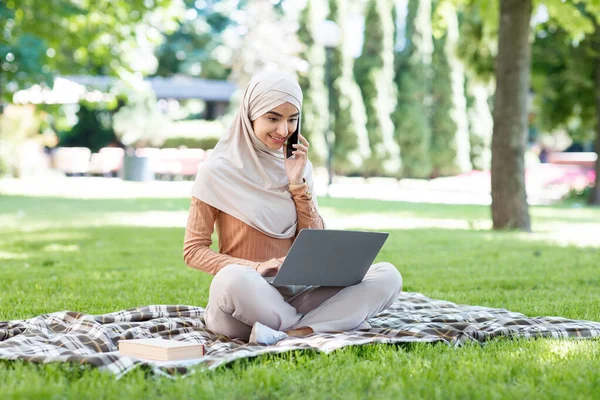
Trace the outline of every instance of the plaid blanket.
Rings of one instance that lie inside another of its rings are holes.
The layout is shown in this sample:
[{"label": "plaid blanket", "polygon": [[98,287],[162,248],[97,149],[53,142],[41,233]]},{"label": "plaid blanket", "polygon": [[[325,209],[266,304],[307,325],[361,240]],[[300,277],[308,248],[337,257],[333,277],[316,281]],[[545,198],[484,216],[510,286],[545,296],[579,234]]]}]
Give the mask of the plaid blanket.
[{"label": "plaid blanket", "polygon": [[[20,359],[35,362],[69,362],[91,365],[121,376],[136,367],[143,366],[158,374],[172,375],[192,373],[191,365],[200,364],[209,370],[241,358],[300,349],[328,352],[347,346],[373,343],[444,342],[456,346],[471,340],[482,343],[497,337],[518,337],[583,338],[600,337],[600,322],[580,321],[556,317],[544,317],[530,318],[520,313],[486,307],[459,305],[446,301],[430,299],[419,293],[403,292],[390,308],[370,320],[373,329],[359,331],[314,334],[304,338],[288,338],[270,346],[250,344],[213,333],[205,327],[202,307],[176,305],[152,305],[101,315],[90,315],[69,311],[56,312],[25,320],[0,322],[0,359]],[[159,337],[205,344],[207,354],[200,359],[180,362],[149,362],[120,355],[117,349],[118,339]]]}]

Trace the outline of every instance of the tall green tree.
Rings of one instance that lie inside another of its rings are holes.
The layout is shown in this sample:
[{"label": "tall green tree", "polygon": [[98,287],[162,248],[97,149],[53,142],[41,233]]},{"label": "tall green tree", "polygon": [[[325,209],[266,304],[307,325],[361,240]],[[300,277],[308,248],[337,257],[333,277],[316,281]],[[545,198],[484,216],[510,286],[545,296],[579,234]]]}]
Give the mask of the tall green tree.
[{"label": "tall green tree", "polygon": [[138,41],[157,45],[157,26],[167,30],[173,27],[173,21],[178,17],[177,8],[172,6],[172,0],[83,0],[79,1],[67,0],[7,0],[0,2],[0,54],[1,63],[0,74],[0,97],[8,101],[15,91],[35,83],[45,82],[51,86],[53,74],[89,74],[113,75],[121,71],[138,71],[150,73],[155,60],[149,47],[149,54],[141,52]]},{"label": "tall green tree", "polygon": [[394,139],[393,124],[391,118],[396,102],[396,90],[394,80],[393,50],[394,44],[394,21],[392,17],[392,5],[390,0],[369,0],[366,9],[364,37],[362,53],[355,63],[354,70],[355,77],[361,91],[366,110],[368,135],[371,152],[371,156],[365,163],[365,169],[368,174],[375,175],[398,175],[400,167],[399,147]]},{"label": "tall green tree", "polygon": [[[574,42],[572,35],[558,25],[557,21],[553,18],[539,27],[533,47],[532,82],[539,111],[539,124],[542,131],[551,132],[557,129],[565,130],[575,140],[583,142],[595,140],[595,153],[600,154],[600,75],[600,21],[596,15],[582,8],[583,16],[592,23],[593,31],[587,34],[580,40]],[[596,161],[596,182],[589,199],[591,204],[600,204],[600,161]]]},{"label": "tall green tree", "polygon": [[396,65],[396,73],[399,77],[398,98],[398,105],[393,115],[395,126],[395,135],[400,147],[403,176],[421,178],[429,178],[432,173],[432,167],[430,155],[431,135],[431,89],[433,44],[431,18],[431,0],[409,0],[406,28],[406,44],[404,50],[397,56]]},{"label": "tall green tree", "polygon": [[489,104],[491,92],[489,83],[483,81],[467,71],[466,78],[466,86],[467,110],[469,126],[469,134],[470,160],[474,169],[479,170],[489,170],[491,166],[491,142],[493,127],[493,120]]},{"label": "tall green tree", "polygon": [[[370,158],[370,152],[366,127],[366,114],[360,90],[355,82],[353,72],[353,59],[344,51],[343,34],[342,41],[335,49],[331,50],[331,75],[333,79],[332,88],[332,94],[328,97],[332,103],[330,107],[332,111],[334,140],[333,151],[333,165],[336,172],[342,174],[348,174],[363,173],[363,160]],[[329,11],[327,19],[336,22],[343,33],[347,28],[345,22],[347,6],[346,0],[329,0]]]},{"label": "tall green tree", "polygon": [[497,49],[497,34],[498,6],[496,1],[488,2],[481,2],[477,0],[470,0],[459,3],[459,28],[460,34],[456,53],[463,62],[465,69],[466,84],[467,110],[469,121],[470,157],[473,168],[480,170],[489,170],[491,166],[491,142],[493,126],[493,120],[490,105],[490,99],[493,93],[495,53]]},{"label": "tall green tree", "polygon": [[303,92],[302,129],[303,134],[311,144],[311,159],[313,163],[319,165],[323,164],[327,156],[327,147],[324,136],[328,129],[327,90],[325,84],[325,72],[324,68],[325,58],[325,50],[314,41],[316,23],[324,19],[326,10],[321,8],[322,3],[308,0],[306,6],[301,12],[299,22],[298,37],[304,47],[300,55],[308,64],[304,71],[299,71],[299,83]]},{"label": "tall green tree", "polygon": [[441,2],[436,6],[435,15],[439,21],[434,43],[433,66],[432,105],[432,128],[431,159],[434,172],[434,176],[448,176],[466,172],[471,170],[469,133],[465,89],[465,78],[464,69],[456,54],[459,33],[458,20],[455,7],[447,2]]}]

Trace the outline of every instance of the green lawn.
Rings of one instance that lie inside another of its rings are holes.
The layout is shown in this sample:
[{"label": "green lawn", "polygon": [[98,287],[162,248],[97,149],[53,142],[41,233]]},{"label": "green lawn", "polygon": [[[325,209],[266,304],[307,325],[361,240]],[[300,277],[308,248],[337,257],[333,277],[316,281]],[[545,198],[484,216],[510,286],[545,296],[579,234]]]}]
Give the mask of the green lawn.
[{"label": "green lawn", "polygon": [[[18,362],[0,362],[0,398],[9,398],[259,398],[485,398],[597,398],[600,391],[600,340],[582,341],[534,340],[505,341],[454,349],[444,345],[368,346],[346,349],[327,355],[299,352],[239,361],[212,372],[195,374],[181,381],[145,375],[143,371],[135,371],[117,381],[107,373],[60,364],[40,366]],[[186,199],[86,200],[0,196],[0,320],[27,318],[43,313],[67,309],[96,314],[148,304],[206,304],[211,277],[185,267],[181,252],[184,230],[180,227],[190,201]],[[406,291],[419,291],[431,297],[463,303],[505,308],[531,315],[554,315],[600,321],[600,210],[567,206],[531,208],[536,234],[493,232],[486,229],[489,213],[488,207],[411,204],[356,200],[319,199],[323,213],[331,223],[366,214],[391,234],[378,259],[393,262],[403,274]],[[401,221],[421,222],[404,228]]]}]

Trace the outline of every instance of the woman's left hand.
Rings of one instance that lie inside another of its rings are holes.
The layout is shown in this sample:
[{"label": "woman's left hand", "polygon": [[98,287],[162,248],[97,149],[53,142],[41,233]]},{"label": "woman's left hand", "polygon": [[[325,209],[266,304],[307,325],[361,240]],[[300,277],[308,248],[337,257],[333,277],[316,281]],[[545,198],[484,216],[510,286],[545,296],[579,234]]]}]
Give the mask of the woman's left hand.
[{"label": "woman's left hand", "polygon": [[294,157],[288,159],[286,153],[286,146],[283,146],[284,157],[286,157],[285,164],[286,173],[290,184],[294,185],[303,184],[304,169],[307,162],[309,143],[300,133],[298,136],[301,143],[297,144],[294,144],[295,151],[293,153]]}]

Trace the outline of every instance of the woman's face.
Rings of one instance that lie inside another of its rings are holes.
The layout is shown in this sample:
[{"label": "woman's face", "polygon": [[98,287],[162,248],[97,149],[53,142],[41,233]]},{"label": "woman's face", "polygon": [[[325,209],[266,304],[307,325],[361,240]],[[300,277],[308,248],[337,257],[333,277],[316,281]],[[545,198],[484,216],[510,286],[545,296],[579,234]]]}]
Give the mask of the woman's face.
[{"label": "woman's face", "polygon": [[262,115],[252,122],[252,126],[257,137],[272,150],[280,150],[290,135],[296,130],[298,125],[299,111],[295,106],[288,102],[286,102]]}]

